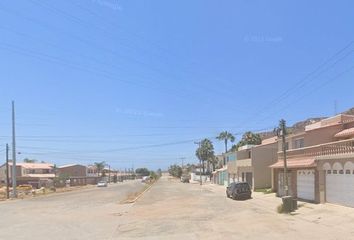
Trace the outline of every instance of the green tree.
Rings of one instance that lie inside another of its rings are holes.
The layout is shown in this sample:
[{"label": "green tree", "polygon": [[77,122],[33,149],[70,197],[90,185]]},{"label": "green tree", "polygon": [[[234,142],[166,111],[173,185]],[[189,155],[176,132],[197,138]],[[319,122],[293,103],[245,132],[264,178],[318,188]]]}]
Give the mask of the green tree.
[{"label": "green tree", "polygon": [[204,162],[209,162],[212,158],[216,157],[214,155],[214,147],[212,143],[209,139],[203,139],[200,144],[200,147],[197,148],[196,153],[197,158],[199,159],[203,169],[203,174],[205,174],[205,169]]},{"label": "green tree", "polygon": [[235,137],[230,133],[226,131],[224,131],[220,133],[216,138],[221,141],[224,141],[225,149],[225,154],[228,150],[228,141],[233,142],[235,141]]},{"label": "green tree", "polygon": [[171,165],[168,169],[169,174],[172,176],[180,178],[182,175],[182,169],[179,165],[173,164],[175,165]]},{"label": "green tree", "polygon": [[154,180],[156,180],[160,177],[153,171],[150,171],[150,178]]},{"label": "green tree", "polygon": [[241,140],[235,145],[233,145],[232,149],[233,151],[237,151],[238,148],[245,145],[258,145],[262,143],[262,140],[260,135],[256,133],[250,132],[252,131],[248,131],[244,133]]},{"label": "green tree", "polygon": [[23,162],[28,163],[33,163],[38,162],[36,161],[38,160],[34,159],[25,158],[24,160],[23,158]]},{"label": "green tree", "polygon": [[209,159],[209,163],[210,163],[212,167],[212,171],[215,171],[217,163],[218,163],[218,160],[216,156],[214,156]]},{"label": "green tree", "polygon": [[103,162],[95,162],[94,164],[97,170],[97,173],[99,177],[100,175],[100,174],[103,170],[106,164],[105,165],[105,161],[101,161]]},{"label": "green tree", "polygon": [[135,173],[140,175],[143,176],[149,176],[150,175],[150,171],[146,168],[137,168],[135,171]]}]

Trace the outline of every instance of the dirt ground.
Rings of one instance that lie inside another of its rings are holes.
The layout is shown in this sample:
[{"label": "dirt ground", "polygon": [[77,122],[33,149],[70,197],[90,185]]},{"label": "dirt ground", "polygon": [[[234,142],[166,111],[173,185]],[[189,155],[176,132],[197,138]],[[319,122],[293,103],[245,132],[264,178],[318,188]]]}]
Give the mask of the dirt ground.
[{"label": "dirt ground", "polygon": [[282,201],[273,194],[253,193],[253,199],[242,201],[235,201],[225,197],[225,187],[210,184],[202,186],[195,184],[184,184],[174,179],[163,177],[130,208],[129,213],[121,217],[113,238],[118,239],[266,239],[285,239],[289,240],[296,239],[354,239],[354,209],[330,204],[323,204],[299,203],[301,207],[292,215],[277,213],[276,208]]}]

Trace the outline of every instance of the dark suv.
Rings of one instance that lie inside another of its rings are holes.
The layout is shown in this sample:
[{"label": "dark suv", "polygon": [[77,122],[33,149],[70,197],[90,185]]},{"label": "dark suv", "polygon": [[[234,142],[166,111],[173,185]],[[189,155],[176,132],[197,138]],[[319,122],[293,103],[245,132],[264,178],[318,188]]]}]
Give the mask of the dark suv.
[{"label": "dark suv", "polygon": [[230,197],[235,200],[238,199],[250,199],[251,197],[251,189],[248,183],[246,182],[232,182],[226,189],[226,193],[227,197]]}]

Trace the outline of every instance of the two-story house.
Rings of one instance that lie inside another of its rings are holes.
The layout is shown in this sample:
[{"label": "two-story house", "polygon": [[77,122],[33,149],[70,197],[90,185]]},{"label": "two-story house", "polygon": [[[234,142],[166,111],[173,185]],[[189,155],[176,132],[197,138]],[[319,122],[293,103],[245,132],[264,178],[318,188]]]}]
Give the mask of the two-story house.
[{"label": "two-story house", "polygon": [[[318,203],[329,202],[350,206],[354,206],[354,116],[341,114],[336,116],[322,120],[306,126],[304,131],[299,133],[293,134],[286,137],[289,194],[300,199],[311,201]],[[275,164],[271,165],[273,175],[272,178],[272,186],[279,196],[284,196],[284,165],[282,147],[282,143],[280,139],[278,141],[278,160]]]},{"label": "two-story house", "polygon": [[[54,164],[44,163],[28,163],[20,162],[16,164],[16,177],[17,185],[26,184],[30,184],[35,187],[40,187],[47,184],[51,180],[55,177],[53,168]],[[6,164],[0,165],[0,181],[5,182],[6,176]],[[10,184],[12,180],[12,166],[13,166],[12,162],[9,162],[9,170]]]},{"label": "two-story house", "polygon": [[267,167],[271,164],[276,162],[277,156],[277,152],[278,144],[275,137],[271,137],[273,138],[264,139],[260,145],[247,145],[240,147],[236,153],[237,155],[237,159],[234,165],[232,165],[232,170],[235,174],[237,181],[243,181],[248,183],[253,189],[270,188],[272,179],[271,170]]}]

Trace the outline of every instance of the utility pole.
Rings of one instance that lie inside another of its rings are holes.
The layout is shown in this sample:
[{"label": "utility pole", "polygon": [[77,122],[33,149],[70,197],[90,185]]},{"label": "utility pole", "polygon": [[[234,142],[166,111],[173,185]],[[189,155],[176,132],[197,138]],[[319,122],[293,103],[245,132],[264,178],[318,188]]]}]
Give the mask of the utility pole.
[{"label": "utility pole", "polygon": [[[200,185],[202,185],[202,181],[201,168],[202,163],[201,159],[199,159],[200,165],[199,169],[200,181]],[[198,149],[202,148],[201,147],[201,141],[197,142],[195,142],[193,143],[198,145]]]},{"label": "utility pole", "polygon": [[111,181],[111,170],[110,165],[108,165],[109,169],[109,173],[108,180],[109,184]]},{"label": "utility pole", "polygon": [[283,119],[281,119],[280,122],[280,134],[282,138],[283,157],[284,163],[284,185],[285,195],[288,196],[289,192],[288,178],[287,169],[287,165],[286,152],[287,148],[286,143],[286,121]]},{"label": "utility pole", "polygon": [[9,147],[7,143],[6,145],[6,187],[7,199],[9,199],[9,184],[10,186],[9,177],[9,162],[8,164],[9,160],[8,156],[9,154]]},{"label": "utility pole", "polygon": [[17,186],[16,179],[16,147],[15,130],[15,104],[13,100],[12,102],[12,181],[13,193],[13,197],[17,198],[16,184]]},{"label": "utility pole", "polygon": [[181,165],[183,171],[184,164],[184,160],[187,158],[184,157],[179,158],[181,159]]}]

